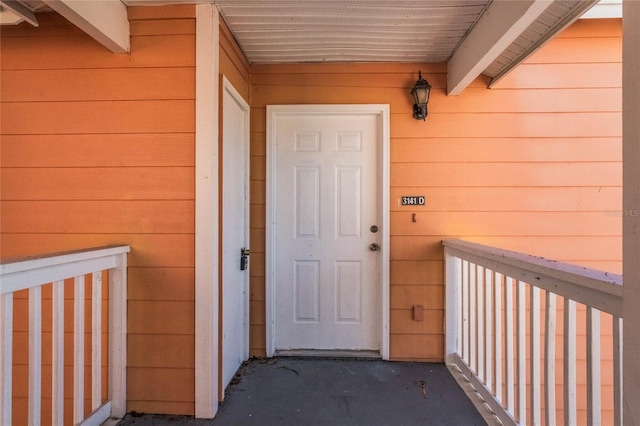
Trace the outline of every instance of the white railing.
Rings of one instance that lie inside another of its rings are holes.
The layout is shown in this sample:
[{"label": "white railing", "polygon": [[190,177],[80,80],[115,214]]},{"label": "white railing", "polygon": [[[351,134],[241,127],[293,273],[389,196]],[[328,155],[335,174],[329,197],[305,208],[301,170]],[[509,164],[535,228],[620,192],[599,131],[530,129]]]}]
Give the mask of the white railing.
[{"label": "white railing", "polygon": [[458,240],[445,240],[446,319],[445,356],[447,364],[458,369],[472,385],[496,417],[504,424],[533,425],[622,424],[622,276]]},{"label": "white railing", "polygon": [[[43,335],[51,334],[51,425],[68,424],[68,418],[73,419],[73,425],[99,425],[110,418],[122,418],[126,410],[126,324],[127,254],[130,250],[129,246],[94,249],[26,260],[0,265],[0,385],[0,425],[20,424],[37,425],[42,424],[43,378]],[[73,289],[73,412],[70,418],[64,414],[65,396],[64,374],[65,364],[65,287]],[[108,275],[108,395],[102,395],[102,335],[105,331],[102,322],[102,275]],[[12,396],[12,386],[28,389],[26,418],[13,417],[12,410],[18,396]],[[14,382],[14,371],[16,364],[25,363],[23,359],[13,360],[13,352],[28,354],[28,384]],[[14,320],[28,316],[28,344],[14,348],[14,338],[23,327]],[[90,310],[91,361],[85,362],[85,312]],[[85,391],[85,365],[91,366],[91,390]],[[85,276],[90,276],[91,287],[90,302],[85,302]],[[85,409],[85,394],[89,395],[92,407]],[[51,311],[41,302],[51,298]],[[21,302],[28,298],[28,307]],[[48,332],[43,333],[43,322]],[[19,303],[15,310],[14,302]]]}]

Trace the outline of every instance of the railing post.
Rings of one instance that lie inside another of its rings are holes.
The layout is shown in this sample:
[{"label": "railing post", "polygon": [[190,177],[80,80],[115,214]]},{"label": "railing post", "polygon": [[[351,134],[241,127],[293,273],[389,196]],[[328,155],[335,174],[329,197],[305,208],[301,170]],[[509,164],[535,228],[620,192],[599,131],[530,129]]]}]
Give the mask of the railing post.
[{"label": "railing post", "polygon": [[460,340],[459,329],[460,302],[461,292],[460,294],[462,261],[458,258],[451,255],[445,246],[445,342],[445,361],[448,361],[448,357],[459,352],[459,344]]},{"label": "railing post", "polygon": [[29,289],[29,375],[28,398],[28,420],[29,424],[37,425],[41,423],[42,375],[42,291],[41,287],[34,287]]},{"label": "railing post", "polygon": [[116,267],[109,271],[109,370],[109,398],[112,404],[111,411],[112,418],[123,418],[126,412],[126,367],[127,345],[126,341],[127,329],[127,253],[117,255]]}]

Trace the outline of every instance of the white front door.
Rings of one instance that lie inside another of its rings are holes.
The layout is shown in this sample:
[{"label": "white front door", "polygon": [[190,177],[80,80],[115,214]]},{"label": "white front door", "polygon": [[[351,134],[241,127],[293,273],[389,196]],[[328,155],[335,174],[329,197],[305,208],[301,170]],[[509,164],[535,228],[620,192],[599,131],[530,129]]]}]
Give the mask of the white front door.
[{"label": "white front door", "polygon": [[248,359],[248,269],[241,269],[241,249],[248,247],[248,158],[249,142],[248,119],[249,109],[247,104],[233,88],[228,81],[223,79],[223,95],[222,190],[222,308],[222,389],[227,386],[244,360]]},{"label": "white front door", "polygon": [[272,246],[274,263],[275,325],[275,350],[373,350],[379,352],[382,347],[382,267],[381,251],[383,244],[381,201],[383,188],[379,165],[382,148],[382,117],[378,114],[332,112],[330,106],[328,111],[302,114],[297,113],[276,115],[271,126],[271,137],[275,139],[273,177],[275,192],[273,210],[275,218]]}]

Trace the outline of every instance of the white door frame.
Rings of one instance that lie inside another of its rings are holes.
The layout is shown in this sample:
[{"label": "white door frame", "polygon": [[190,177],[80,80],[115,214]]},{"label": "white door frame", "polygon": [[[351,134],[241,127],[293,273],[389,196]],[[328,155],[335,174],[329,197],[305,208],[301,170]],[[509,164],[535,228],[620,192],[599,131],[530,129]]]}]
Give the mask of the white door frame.
[{"label": "white door frame", "polygon": [[[244,190],[245,196],[244,207],[245,213],[244,222],[245,236],[244,247],[249,248],[250,200],[249,194],[250,170],[249,166],[250,162],[250,108],[248,104],[227,78],[223,74],[222,79],[222,86],[223,96],[221,97],[223,111],[225,106],[224,101],[224,92],[228,93],[238,105],[244,114],[244,133],[243,140],[238,142],[244,144],[244,162],[245,166],[244,175]],[[243,287],[246,297],[244,301],[243,312],[243,321],[246,326],[243,331],[243,346],[242,351],[245,361],[249,356],[249,269],[244,273]],[[238,249],[237,264],[233,266],[239,267],[240,254]],[[222,229],[224,230],[225,219],[223,215],[222,220]],[[224,157],[224,127],[223,130],[223,159]],[[222,171],[224,181],[226,174],[224,168]],[[224,204],[225,200],[224,192],[221,197]],[[223,312],[225,308],[224,304],[221,308]],[[224,289],[225,285],[223,281],[222,288]],[[222,326],[223,330],[225,326],[223,322]],[[225,344],[222,340],[220,344]],[[224,244],[224,236],[222,239]],[[223,246],[223,253],[225,249]],[[224,358],[222,362],[224,365]]]},{"label": "white door frame", "polygon": [[286,116],[324,114],[349,114],[374,115],[378,116],[380,125],[379,132],[381,140],[378,153],[379,187],[380,191],[379,216],[381,220],[381,262],[380,266],[381,278],[380,300],[381,304],[380,333],[382,345],[380,350],[382,359],[389,360],[389,249],[390,245],[389,230],[389,218],[390,214],[389,197],[389,151],[390,143],[389,120],[389,105],[383,104],[353,104],[351,105],[271,105],[267,106],[266,158],[267,162],[266,177],[266,294],[266,350],[267,358],[275,355],[275,327],[276,287],[275,283],[276,263],[275,255],[276,251],[275,242],[277,221],[276,214],[277,199],[276,188],[276,120],[278,116]]}]

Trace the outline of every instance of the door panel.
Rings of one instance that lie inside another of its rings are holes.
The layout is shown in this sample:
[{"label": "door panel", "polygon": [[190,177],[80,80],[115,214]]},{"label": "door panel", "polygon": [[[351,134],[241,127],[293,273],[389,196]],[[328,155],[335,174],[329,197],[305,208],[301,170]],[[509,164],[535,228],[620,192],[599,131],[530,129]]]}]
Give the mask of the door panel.
[{"label": "door panel", "polygon": [[248,239],[248,107],[240,97],[227,83],[223,89],[223,141],[222,146],[223,170],[222,197],[223,201],[222,212],[222,337],[222,389],[227,386],[244,360],[248,359],[248,269],[242,271],[240,265],[241,249],[247,247]]},{"label": "door panel", "polygon": [[380,298],[381,278],[379,253],[368,249],[371,243],[381,244],[380,235],[369,230],[374,225],[379,226],[380,197],[379,172],[380,128],[378,115],[334,114],[281,115],[276,122],[275,235],[275,349],[280,350],[314,349],[321,350],[380,350]]}]

